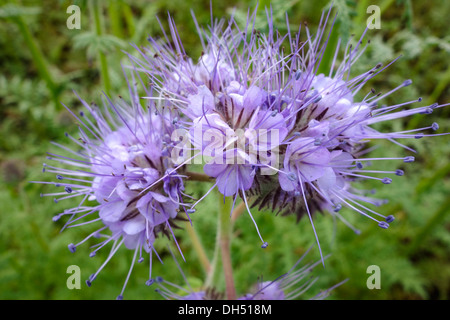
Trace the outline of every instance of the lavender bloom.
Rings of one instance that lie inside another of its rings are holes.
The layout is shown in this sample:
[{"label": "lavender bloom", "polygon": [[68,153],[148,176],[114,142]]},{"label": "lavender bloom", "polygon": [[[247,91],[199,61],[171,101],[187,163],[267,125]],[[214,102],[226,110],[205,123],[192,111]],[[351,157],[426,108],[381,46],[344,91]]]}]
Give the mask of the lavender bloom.
[{"label": "lavender bloom", "polygon": [[[267,193],[259,199],[260,207],[271,203],[272,207],[276,207],[275,202],[284,208],[286,201],[286,192],[292,192],[297,196],[302,197],[304,203],[300,208],[302,215],[305,208],[310,217],[313,210],[328,210],[348,224],[338,213],[342,206],[346,206],[375,221],[380,227],[386,229],[393,220],[392,216],[386,217],[360,203],[364,202],[375,205],[380,205],[382,201],[361,195],[361,191],[355,188],[355,182],[362,179],[374,179],[389,185],[393,180],[388,177],[374,177],[365,173],[395,174],[401,176],[405,173],[401,170],[385,171],[365,170],[365,163],[381,160],[402,160],[406,163],[413,162],[415,157],[393,158],[365,158],[361,156],[371,151],[366,146],[368,141],[376,139],[386,139],[411,151],[416,152],[395,140],[405,138],[418,138],[417,132],[438,129],[436,125],[409,131],[389,133],[378,132],[370,126],[374,123],[396,119],[424,112],[431,107],[423,107],[404,111],[392,112],[401,107],[421,100],[413,101],[392,106],[378,108],[377,102],[401,88],[411,84],[411,80],[406,80],[398,87],[383,95],[370,96],[370,92],[361,102],[355,101],[356,94],[368,81],[385,69],[380,63],[367,72],[348,81],[351,67],[364,50],[359,51],[364,33],[355,48],[347,46],[343,60],[337,70],[333,72],[339,50],[338,46],[329,76],[321,74],[314,76],[314,69],[318,67],[321,57],[320,53],[325,49],[319,45],[323,30],[319,29],[319,33],[314,40],[308,36],[309,49],[306,56],[315,57],[308,66],[298,63],[299,76],[294,76],[295,82],[306,92],[310,92],[312,102],[297,106],[293,106],[291,112],[296,115],[297,120],[293,126],[284,157],[284,167],[279,172],[279,180],[281,191],[273,192],[279,196],[269,199]],[[313,206],[309,209],[308,198]],[[433,105],[433,108],[446,106]],[[434,136],[437,134],[427,134],[427,136]],[[420,137],[426,135],[420,132]]]},{"label": "lavender bloom", "polygon": [[[198,153],[194,156],[210,156],[204,168],[206,174],[216,179],[215,187],[226,197],[233,196],[235,203],[239,193],[247,203],[246,193],[254,184],[254,178],[261,167],[266,169],[278,166],[277,149],[288,133],[284,116],[278,112],[280,108],[269,91],[269,81],[266,76],[271,69],[278,68],[274,63],[279,62],[267,60],[266,65],[261,64],[261,70],[252,70],[253,60],[268,53],[256,45],[258,37],[256,33],[251,33],[249,43],[247,43],[245,33],[233,28],[233,20],[226,26],[224,20],[212,25],[211,34],[205,34],[206,44],[200,31],[204,52],[196,65],[187,58],[178,37],[174,23],[170,20],[170,32],[176,46],[172,47],[168,38],[167,45],[161,45],[158,41],[150,39],[151,47],[142,53],[144,60],[131,57],[139,68],[148,74],[160,96],[172,97],[171,101],[185,117],[182,126],[189,131],[190,142]],[[267,245],[260,235],[263,246]],[[239,48],[244,48],[242,55]],[[266,42],[263,47],[271,45]],[[193,204],[193,209],[198,202]]]},{"label": "lavender bloom", "polygon": [[[157,237],[162,234],[175,238],[172,230],[177,220],[186,219],[180,216],[179,211],[186,208],[182,169],[175,168],[169,155],[173,144],[170,138],[175,127],[173,119],[176,114],[150,101],[146,111],[139,103],[136,88],[129,86],[130,104],[122,99],[115,103],[105,96],[104,109],[88,104],[80,98],[88,114],[83,111],[78,116],[68,109],[79,123],[79,139],[66,134],[80,151],[75,151],[62,145],[53,143],[70,155],[49,154],[48,160],[59,162],[63,166],[44,164],[44,171],[56,174],[57,182],[40,182],[64,188],[63,192],[43,194],[43,196],[54,196],[56,202],[69,198],[80,197],[81,201],[78,206],[68,209],[54,217],[55,221],[64,216],[70,216],[63,229],[95,223],[100,224],[100,228],[78,243],[69,245],[70,252],[75,252],[77,247],[92,237],[104,237],[103,241],[94,246],[90,256],[94,256],[103,247],[112,244],[112,249],[106,260],[87,282],[89,286],[122,245],[134,251],[134,256],[127,279],[118,298],[122,298],[125,287],[136,260],[141,263],[144,259],[144,250],[149,256],[151,279],[152,252],[159,258],[154,245]],[[108,234],[102,233],[109,230]]]},{"label": "lavender bloom", "polygon": [[363,195],[356,187],[359,180],[372,179],[384,184],[392,184],[392,178],[373,176],[379,174],[402,176],[396,167],[391,171],[366,170],[368,162],[399,160],[408,163],[415,161],[412,156],[376,158],[363,157],[372,150],[366,147],[369,141],[387,140],[410,151],[416,152],[396,140],[406,138],[417,138],[440,135],[427,132],[440,128],[436,123],[424,128],[398,132],[378,132],[371,126],[376,123],[398,119],[417,114],[427,114],[446,105],[434,105],[397,111],[421,99],[388,106],[378,106],[379,102],[399,89],[411,84],[411,80],[406,80],[396,88],[382,95],[376,95],[371,91],[359,102],[356,96],[369,81],[386,69],[393,61],[385,67],[380,63],[365,72],[350,79],[351,67],[365,51],[361,45],[367,29],[355,45],[346,44],[342,58],[340,40],[328,75],[317,73],[327,44],[325,30],[332,11],[324,12],[314,37],[306,27],[306,39],[302,38],[301,27],[295,35],[289,31],[284,36],[273,27],[271,12],[267,11],[269,33],[265,35],[254,29],[255,10],[241,30],[233,19],[212,22],[208,33],[197,27],[203,50],[201,57],[195,62],[187,56],[173,21],[169,16],[170,36],[162,43],[150,37],[150,47],[139,51],[142,58],[130,57],[140,71],[150,77],[156,95],[144,98],[157,101],[163,97],[182,115],[178,126],[186,131],[195,154],[186,157],[186,162],[206,155],[205,173],[215,179],[215,184],[200,200],[193,204],[191,211],[215,187],[226,197],[242,198],[255,225],[264,247],[268,246],[259,231],[248,204],[251,196],[251,206],[286,213],[295,213],[299,218],[307,214],[318,242],[312,218],[313,212],[327,210],[352,228],[356,232],[360,232],[349,224],[339,212],[343,207],[347,207],[371,219],[385,230],[393,220],[370,208],[366,204],[378,206],[384,201]]},{"label": "lavender bloom", "polygon": [[[359,102],[356,96],[366,84],[396,60],[384,66],[380,63],[365,72],[350,79],[351,67],[364,52],[367,46],[361,47],[366,31],[355,45],[348,43],[341,54],[341,40],[338,44],[328,75],[317,73],[327,44],[325,30],[332,11],[324,12],[315,37],[306,27],[306,39],[302,40],[301,29],[294,35],[289,31],[283,36],[273,27],[271,11],[267,11],[269,32],[265,35],[254,29],[255,11],[241,30],[233,19],[213,22],[208,34],[197,27],[204,52],[196,64],[187,56],[173,21],[169,17],[170,35],[163,44],[150,38],[150,47],[141,51],[141,59],[131,57],[139,69],[149,76],[158,95],[147,99],[154,100],[164,96],[183,116],[179,125],[188,132],[190,141],[196,154],[186,160],[209,156],[203,172],[215,179],[215,185],[200,200],[193,204],[192,209],[215,187],[226,197],[242,198],[255,225],[264,247],[268,246],[259,232],[248,205],[251,196],[251,206],[270,209],[277,212],[296,213],[298,218],[307,214],[319,243],[312,219],[313,212],[327,210],[357,232],[338,212],[345,206],[367,217],[386,230],[394,217],[388,217],[368,207],[381,205],[383,201],[366,195],[356,187],[359,180],[372,179],[390,185],[393,181],[389,176],[379,177],[371,174],[402,175],[397,167],[390,171],[366,170],[367,164],[390,160],[403,160],[404,164],[415,161],[412,156],[379,158],[363,157],[372,150],[366,147],[369,141],[387,140],[412,152],[416,152],[396,140],[441,135],[430,133],[440,127],[435,123],[425,128],[396,132],[379,132],[373,128],[373,124],[402,118],[416,114],[429,114],[435,109],[447,106],[437,104],[398,111],[420,99],[389,106],[378,106],[380,101],[400,89],[411,84],[412,80],[406,80],[396,88],[382,95],[376,95],[371,91]],[[273,170],[271,175],[262,170]]]},{"label": "lavender bloom", "polygon": [[[57,182],[39,182],[52,185],[64,191],[42,195],[54,197],[55,202],[80,196],[79,205],[54,216],[55,221],[64,216],[70,216],[63,229],[97,223],[101,226],[78,243],[67,245],[71,252],[91,238],[103,238],[90,253],[92,257],[102,248],[111,244],[112,249],[105,261],[86,282],[89,286],[122,245],[135,253],[119,299],[123,299],[123,293],[136,261],[143,262],[145,253],[149,255],[149,279],[147,285],[157,284],[159,293],[166,299],[219,299],[222,295],[211,289],[196,291],[187,284],[187,289],[167,281],[161,277],[152,278],[153,253],[160,259],[155,246],[158,237],[162,235],[172,238],[182,254],[173,232],[177,220],[185,220],[180,210],[185,211],[187,218],[210,192],[216,189],[225,197],[233,197],[232,211],[239,197],[244,203],[264,248],[268,247],[262,236],[250,208],[268,208],[275,213],[296,214],[297,218],[308,216],[314,232],[323,264],[324,260],[313,221],[313,214],[318,211],[328,211],[358,233],[357,229],[348,223],[340,212],[345,206],[370,219],[382,229],[387,229],[394,220],[394,216],[385,216],[372,208],[385,203],[357,188],[359,180],[370,179],[386,185],[393,183],[392,176],[403,176],[406,172],[396,167],[388,171],[368,170],[369,163],[394,160],[410,163],[416,159],[412,156],[378,158],[366,156],[372,149],[367,147],[368,143],[380,139],[389,141],[412,152],[416,152],[396,140],[407,138],[415,139],[440,135],[432,133],[440,128],[437,122],[423,128],[394,132],[381,132],[374,129],[374,124],[420,114],[426,115],[446,105],[433,105],[407,109],[403,108],[421,100],[409,101],[390,106],[378,106],[381,101],[398,90],[411,84],[411,80],[406,80],[387,93],[378,95],[371,91],[361,100],[356,97],[366,84],[389,66],[378,64],[366,72],[351,78],[351,67],[365,51],[361,46],[365,32],[355,46],[346,45],[342,58],[339,40],[329,74],[317,74],[326,46],[326,27],[331,11],[324,13],[315,37],[306,27],[306,39],[302,42],[301,33],[281,35],[273,26],[268,10],[269,33],[265,36],[255,29],[256,10],[241,30],[234,20],[213,22],[209,32],[204,32],[198,27],[203,53],[196,62],[187,56],[173,21],[169,16],[170,36],[162,42],[149,38],[150,47],[145,49],[136,48],[142,56],[137,58],[130,55],[133,86],[129,85],[130,102],[114,102],[105,96],[103,110],[80,99],[87,111],[74,116],[80,124],[79,139],[66,134],[79,151],[54,143],[68,154],[49,154],[48,159],[60,164],[44,164],[44,171],[56,174]],[[296,270],[301,258],[290,271],[275,280],[258,283],[253,291],[240,298],[247,300],[295,299],[309,289],[315,280],[304,281],[309,273],[320,261]],[[191,162],[203,164],[203,172],[213,180],[213,186],[199,199],[194,200],[184,192],[185,168]],[[150,86],[143,85],[140,72],[150,79]],[[136,87],[140,83],[146,92],[141,98]],[[333,287],[314,298],[324,298]],[[179,140],[188,140],[188,148],[180,145]]]}]

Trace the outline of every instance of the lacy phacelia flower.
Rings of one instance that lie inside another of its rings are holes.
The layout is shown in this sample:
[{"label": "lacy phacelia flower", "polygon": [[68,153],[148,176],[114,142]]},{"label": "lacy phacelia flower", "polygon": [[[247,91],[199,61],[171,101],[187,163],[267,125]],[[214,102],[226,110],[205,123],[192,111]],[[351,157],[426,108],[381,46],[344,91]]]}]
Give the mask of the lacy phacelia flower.
[{"label": "lacy phacelia flower", "polygon": [[[92,237],[106,237],[103,241],[97,244],[90,255],[95,256],[96,252],[107,245],[112,243],[112,251],[98,270],[86,280],[89,286],[123,243],[126,248],[136,251],[130,268],[130,274],[136,260],[141,263],[144,259],[144,251],[149,255],[151,273],[152,251],[157,255],[154,245],[155,239],[162,234],[175,238],[172,230],[177,220],[186,219],[181,217],[179,211],[186,209],[183,179],[179,169],[175,168],[170,156],[173,144],[170,138],[175,127],[174,114],[160,105],[148,103],[146,111],[139,103],[133,88],[130,88],[131,105],[122,100],[114,104],[107,96],[103,110],[80,99],[89,114],[82,111],[78,117],[68,109],[75,117],[79,124],[79,139],[66,134],[66,136],[75,143],[80,151],[74,151],[62,145],[54,143],[69,155],[50,154],[48,158],[67,166],[62,167],[44,164],[44,171],[55,173],[58,181],[53,183],[43,182],[65,190],[62,192],[43,194],[45,196],[55,196],[55,202],[74,197],[83,198],[77,207],[68,209],[54,217],[55,222],[62,216],[70,216],[64,228],[70,228],[98,222],[102,226],[79,243],[69,245],[70,251],[75,252],[77,247]],[[127,280],[118,299],[122,298]],[[109,234],[102,234],[109,229]]]},{"label": "lacy phacelia flower", "polygon": [[[152,100],[165,95],[183,116],[179,127],[185,129],[196,154],[184,153],[187,161],[201,157],[207,158],[204,173],[216,179],[214,186],[226,197],[241,197],[247,205],[247,198],[251,197],[252,205],[285,213],[296,213],[299,218],[305,214],[309,217],[318,243],[312,217],[313,212],[327,210],[348,224],[339,212],[342,207],[347,207],[373,220],[382,228],[387,228],[395,217],[382,215],[364,204],[380,205],[383,201],[366,196],[355,187],[360,179],[374,179],[390,185],[392,177],[372,177],[370,173],[403,176],[403,171],[395,167],[392,171],[366,170],[367,164],[381,160],[400,160],[406,163],[415,161],[413,156],[376,158],[364,157],[371,149],[366,147],[371,140],[384,139],[414,152],[396,140],[403,138],[418,138],[435,135],[431,133],[440,127],[435,123],[415,130],[385,133],[375,130],[371,125],[380,122],[393,120],[417,114],[429,114],[435,109],[446,105],[433,105],[405,110],[397,110],[422,99],[389,106],[379,106],[379,102],[399,89],[412,83],[407,79],[396,88],[384,94],[375,95],[373,89],[361,100],[356,97],[364,85],[388,67],[379,63],[366,72],[350,78],[351,67],[366,49],[361,45],[367,29],[355,45],[348,43],[341,57],[340,40],[328,75],[317,73],[327,44],[325,31],[331,10],[323,13],[317,34],[314,38],[306,27],[306,39],[301,39],[301,33],[281,35],[274,27],[268,11],[268,34],[262,34],[254,28],[255,13],[250,16],[244,29],[239,29],[232,17],[227,24],[224,20],[212,25],[209,33],[199,32],[204,51],[196,64],[184,52],[174,21],[169,20],[171,39],[166,38],[166,45],[150,38],[150,48],[141,51],[142,59],[130,57],[151,79],[159,96],[146,98]],[[267,247],[258,230],[263,246]]]},{"label": "lacy phacelia flower", "polygon": [[[268,11],[268,34],[255,30],[256,9],[241,30],[234,20],[214,22],[207,33],[198,27],[203,52],[196,62],[187,56],[173,21],[169,18],[170,34],[163,42],[150,38],[150,48],[136,48],[141,57],[130,56],[133,72],[133,83],[141,83],[146,94],[140,98],[137,88],[130,87],[131,104],[106,100],[103,111],[82,101],[89,113],[75,116],[80,125],[80,139],[67,135],[81,151],[75,151],[58,144],[68,155],[50,154],[49,159],[58,161],[65,166],[44,165],[45,171],[55,173],[58,182],[48,183],[65,190],[44,195],[56,197],[54,202],[78,196],[82,198],[79,205],[56,216],[55,220],[65,215],[70,216],[65,228],[98,222],[102,226],[79,243],[68,245],[71,251],[92,237],[107,237],[92,250],[92,255],[111,242],[112,250],[105,262],[86,282],[91,283],[122,244],[135,251],[130,273],[136,261],[143,262],[143,250],[149,254],[150,266],[156,238],[162,233],[174,238],[172,229],[177,219],[183,219],[179,211],[192,214],[200,202],[214,189],[233,200],[232,211],[240,196],[254,224],[263,246],[267,248],[250,208],[269,209],[274,212],[308,217],[319,245],[312,217],[315,211],[328,211],[359,233],[339,212],[345,206],[371,219],[382,228],[388,228],[394,217],[383,215],[372,208],[384,202],[370,196],[356,187],[361,179],[373,179],[383,184],[393,183],[391,176],[401,176],[405,173],[397,167],[389,171],[367,170],[368,165],[377,161],[396,160],[410,163],[415,160],[413,156],[377,158],[366,156],[372,149],[368,144],[380,139],[389,141],[412,152],[416,152],[396,140],[441,135],[431,133],[439,129],[437,122],[421,128],[396,132],[379,132],[372,125],[418,114],[428,114],[448,104],[402,109],[422,99],[389,106],[379,105],[381,101],[398,90],[411,84],[407,79],[386,94],[377,94],[371,89],[362,100],[358,95],[367,83],[388,67],[379,63],[366,72],[352,77],[351,68],[366,49],[361,46],[365,33],[355,45],[348,43],[342,56],[339,40],[329,73],[323,75],[318,72],[327,44],[325,31],[331,10],[323,15],[315,38],[306,27],[306,36],[303,40],[300,30],[294,35],[289,31],[284,36],[274,27]],[[186,166],[192,163],[203,164],[203,173],[212,178],[213,186],[195,202],[186,204],[183,179]],[[273,282],[261,282],[248,298],[278,298],[295,297],[298,292],[287,294],[284,281],[298,281],[302,275],[293,271]],[[188,291],[186,297],[194,299],[210,297],[212,293]],[[141,72],[151,81],[147,87],[140,78]],[[162,295],[171,298],[170,290],[163,289]],[[159,285],[168,284],[163,278],[156,278]],[[150,269],[149,285],[153,283]],[[148,103],[145,109],[140,102]],[[110,235],[102,235],[108,229]]]}]

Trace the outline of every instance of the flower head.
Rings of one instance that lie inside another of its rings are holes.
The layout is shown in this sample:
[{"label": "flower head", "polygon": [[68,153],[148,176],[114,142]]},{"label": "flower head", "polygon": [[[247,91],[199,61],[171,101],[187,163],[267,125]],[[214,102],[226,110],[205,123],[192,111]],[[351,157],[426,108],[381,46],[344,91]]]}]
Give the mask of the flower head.
[{"label": "flower head", "polygon": [[[214,22],[207,33],[198,29],[204,52],[196,63],[187,57],[173,20],[169,22],[171,38],[164,45],[150,38],[150,47],[141,52],[142,58],[131,58],[152,80],[160,96],[165,95],[172,105],[183,115],[181,127],[186,130],[195,155],[187,158],[207,157],[203,172],[216,180],[214,185],[225,197],[242,198],[253,221],[256,225],[247,202],[249,197],[253,206],[308,216],[318,242],[312,218],[313,212],[326,210],[348,224],[339,213],[341,208],[347,207],[369,218],[385,230],[393,220],[366,205],[379,205],[382,201],[362,194],[356,187],[361,179],[374,179],[385,185],[394,182],[389,176],[378,177],[371,174],[402,175],[397,167],[390,171],[366,170],[369,161],[402,160],[406,163],[413,162],[412,156],[376,158],[363,157],[372,150],[367,147],[369,142],[381,139],[390,141],[410,151],[415,151],[396,140],[406,138],[419,138],[436,135],[430,132],[440,128],[434,123],[428,127],[398,132],[379,132],[371,125],[381,122],[394,120],[417,114],[428,114],[437,108],[445,106],[436,104],[399,111],[403,107],[422,100],[411,101],[389,106],[379,106],[379,102],[398,90],[411,84],[412,80],[405,80],[396,88],[384,94],[375,95],[372,88],[362,100],[358,95],[365,85],[389,66],[393,61],[386,66],[379,63],[360,75],[351,77],[351,68],[367,47],[362,45],[367,29],[355,45],[347,43],[342,56],[340,39],[328,74],[317,73],[327,44],[326,27],[332,11],[324,12],[315,37],[306,26],[306,36],[304,40],[300,28],[295,36],[289,31],[283,35],[275,29],[268,10],[268,33],[264,35],[254,29],[255,13],[248,17],[247,23],[241,30],[232,17],[227,21]],[[264,247],[268,246],[256,227]]]},{"label": "flower head", "polygon": [[[55,202],[74,197],[81,197],[80,204],[55,216],[54,221],[63,216],[70,216],[64,228],[71,228],[93,223],[99,224],[100,228],[78,243],[69,245],[70,251],[75,252],[77,247],[92,237],[104,237],[104,240],[97,244],[90,255],[95,256],[97,251],[111,243],[113,248],[105,263],[86,281],[89,286],[92,282],[122,244],[127,248],[135,251],[130,273],[136,260],[141,263],[144,259],[143,251],[149,255],[151,276],[151,261],[153,252],[157,254],[154,245],[157,237],[163,234],[169,237],[173,236],[173,228],[178,220],[184,219],[179,212],[189,206],[185,201],[184,187],[182,170],[175,167],[170,157],[170,152],[173,145],[170,137],[174,129],[173,113],[152,102],[148,103],[146,110],[140,105],[133,89],[129,88],[131,103],[127,103],[122,99],[115,103],[105,96],[105,104],[103,110],[80,99],[88,112],[81,111],[79,117],[69,110],[79,122],[79,139],[65,134],[77,146],[78,152],[56,143],[55,144],[70,155],[50,154],[49,159],[63,166],[44,164],[44,171],[56,174],[57,182],[49,183],[65,191],[43,195],[55,197]],[[119,296],[121,298],[127,282]]]},{"label": "flower head", "polygon": [[[340,39],[328,73],[318,73],[328,41],[326,31],[332,9],[323,13],[317,33],[313,36],[310,30],[293,34],[289,31],[284,35],[275,29],[268,10],[268,34],[263,34],[255,29],[256,10],[248,19],[246,25],[240,28],[234,19],[214,21],[207,32],[197,27],[203,51],[196,61],[185,52],[173,19],[169,17],[169,36],[161,41],[149,37],[149,48],[136,48],[141,57],[130,55],[132,78],[129,85],[130,101],[113,101],[105,95],[103,109],[88,104],[80,98],[86,110],[77,115],[68,109],[80,124],[79,139],[65,134],[76,145],[77,151],[56,143],[66,154],[49,154],[48,159],[63,165],[44,164],[44,171],[56,174],[57,182],[43,182],[65,190],[42,195],[55,197],[55,202],[69,198],[80,197],[80,204],[55,216],[54,220],[69,215],[65,229],[97,222],[101,227],[81,241],[68,246],[71,252],[92,237],[104,237],[95,247],[90,256],[110,243],[112,249],[106,260],[87,282],[89,286],[122,245],[135,251],[130,270],[119,298],[121,298],[135,261],[142,262],[144,252],[149,255],[150,273],[147,286],[157,282],[160,294],[169,299],[208,299],[221,297],[213,290],[186,290],[159,277],[151,278],[152,257],[157,239],[161,234],[173,238],[182,253],[172,231],[177,222],[195,211],[198,204],[214,189],[233,200],[232,211],[239,197],[244,203],[264,248],[268,247],[250,210],[254,207],[309,218],[324,263],[318,236],[313,223],[313,213],[326,210],[359,233],[341,214],[341,209],[347,207],[371,220],[384,230],[395,220],[374,210],[385,201],[373,197],[357,187],[361,180],[373,179],[383,185],[394,183],[392,177],[406,174],[402,169],[395,167],[388,171],[368,169],[369,165],[382,161],[414,162],[414,156],[392,157],[370,157],[370,143],[386,140],[411,152],[416,151],[396,140],[408,138],[413,139],[446,134],[435,134],[439,127],[437,123],[419,129],[385,132],[375,129],[375,124],[404,118],[417,114],[427,115],[446,105],[433,104],[428,106],[403,109],[422,99],[386,106],[379,103],[413,81],[407,79],[386,94],[376,94],[372,89],[361,99],[358,94],[365,89],[365,85],[390,66],[379,63],[363,73],[353,77],[351,69],[367,47],[362,45],[367,29],[355,45],[348,43],[342,51]],[[298,262],[289,272],[273,281],[258,283],[252,292],[245,295],[241,299],[295,299],[306,290],[312,281],[290,290],[303,280],[316,263],[295,271]],[[186,167],[192,163],[203,164],[203,171],[213,182],[213,186],[198,199],[193,199],[185,193]],[[149,85],[143,84],[141,73],[151,81]],[[172,293],[170,286],[185,292],[181,294]],[[145,91],[144,96],[138,95],[137,84]]]}]

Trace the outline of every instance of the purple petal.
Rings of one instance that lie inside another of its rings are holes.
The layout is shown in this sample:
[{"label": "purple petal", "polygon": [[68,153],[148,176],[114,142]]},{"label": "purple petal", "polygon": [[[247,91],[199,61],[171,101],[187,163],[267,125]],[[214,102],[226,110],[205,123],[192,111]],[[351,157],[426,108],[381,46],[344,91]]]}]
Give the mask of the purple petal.
[{"label": "purple petal", "polygon": [[289,179],[288,176],[289,172],[288,174],[281,172],[279,172],[278,176],[278,180],[280,185],[283,190],[288,192],[293,191],[296,189],[296,182]]},{"label": "purple petal", "polygon": [[186,111],[186,115],[192,118],[196,118],[201,116],[209,111],[214,109],[214,97],[210,90],[206,86],[202,85],[198,87],[198,93],[193,95],[188,95],[188,103],[189,101],[188,107]]},{"label": "purple petal", "polygon": [[134,235],[144,230],[145,228],[146,222],[145,218],[141,215],[138,216],[125,222],[123,226],[123,231],[129,235]]},{"label": "purple petal", "polygon": [[331,167],[328,167],[324,169],[324,173],[321,177],[317,179],[317,183],[318,187],[322,190],[328,190],[336,186],[336,175]]},{"label": "purple petal", "polygon": [[239,173],[236,165],[229,165],[226,170],[221,173],[217,176],[217,186],[219,191],[225,196],[231,196],[237,193],[239,189]]},{"label": "purple petal", "polygon": [[220,164],[212,162],[209,163],[204,165],[203,169],[205,174],[211,177],[217,177],[220,175],[226,170],[228,166],[226,163]]},{"label": "purple petal", "polygon": [[124,201],[114,201],[116,202],[112,202],[103,204],[99,211],[99,215],[102,220],[106,222],[115,222],[119,220],[122,216],[122,215],[126,208],[127,207]]}]

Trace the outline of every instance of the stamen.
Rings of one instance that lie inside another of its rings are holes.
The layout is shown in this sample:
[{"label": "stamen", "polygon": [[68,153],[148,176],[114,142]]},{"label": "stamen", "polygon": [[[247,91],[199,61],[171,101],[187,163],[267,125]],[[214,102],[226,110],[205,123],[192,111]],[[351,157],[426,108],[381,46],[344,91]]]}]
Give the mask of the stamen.
[{"label": "stamen", "polygon": [[248,205],[246,196],[245,195],[245,191],[242,186],[241,188],[243,196],[243,199],[250,217],[254,224],[261,241],[263,242],[263,246],[262,244],[261,248],[266,248],[268,245],[268,243],[264,241],[261,235],[258,227],[255,220],[254,219],[252,215]]},{"label": "stamen", "polygon": [[392,215],[388,215],[390,216],[387,216],[385,220],[386,220],[387,223],[390,223],[394,221],[395,219],[396,218]]},{"label": "stamen", "polygon": [[438,123],[434,122],[431,127],[433,131],[437,131],[439,128],[439,127]]},{"label": "stamen", "polygon": [[73,253],[77,252],[76,251],[76,246],[72,243],[71,242],[68,246],[69,251]]},{"label": "stamen", "polygon": [[426,107],[423,111],[419,112],[419,114],[426,115],[431,114],[433,112],[433,108],[431,107]]},{"label": "stamen", "polygon": [[415,157],[413,156],[408,156],[403,159],[405,163],[410,163],[415,161]]},{"label": "stamen", "polygon": [[407,79],[409,80],[405,80],[403,83],[404,88],[405,87],[411,85],[412,84],[412,80],[411,79]]},{"label": "stamen", "polygon": [[384,229],[386,229],[390,226],[389,225],[388,223],[384,221],[380,221],[378,224],[378,226]]},{"label": "stamen", "polygon": [[63,189],[68,193],[72,193],[72,191],[73,191],[71,187],[67,186]]},{"label": "stamen", "polygon": [[318,95],[315,99],[314,97],[313,103],[317,103],[322,99],[322,95]]}]

